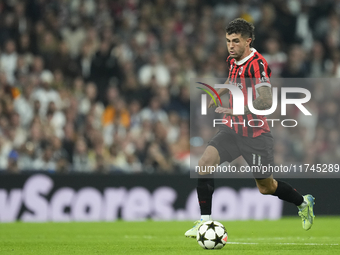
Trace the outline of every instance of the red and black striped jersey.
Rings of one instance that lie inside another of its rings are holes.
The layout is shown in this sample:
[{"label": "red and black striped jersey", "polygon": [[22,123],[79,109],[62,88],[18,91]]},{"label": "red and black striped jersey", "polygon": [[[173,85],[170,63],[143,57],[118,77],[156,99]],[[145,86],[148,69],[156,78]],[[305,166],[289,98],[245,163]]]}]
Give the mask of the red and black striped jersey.
[{"label": "red and black striped jersey", "polygon": [[[270,81],[271,71],[266,61],[261,54],[256,51],[255,49],[251,48],[251,54],[239,61],[237,61],[229,56],[226,61],[228,68],[228,74],[229,84],[237,86],[242,90],[244,97],[244,106],[248,105],[248,97],[247,90],[250,86],[252,88],[253,102],[258,95],[256,89],[262,86],[267,86],[271,87]],[[270,132],[270,129],[266,117],[260,115],[248,114],[249,115],[235,116],[223,116],[227,121],[226,125],[234,130],[238,134],[249,137],[257,137],[263,133]],[[233,98],[231,93],[230,94],[229,107],[232,108],[233,106],[232,102]]]}]

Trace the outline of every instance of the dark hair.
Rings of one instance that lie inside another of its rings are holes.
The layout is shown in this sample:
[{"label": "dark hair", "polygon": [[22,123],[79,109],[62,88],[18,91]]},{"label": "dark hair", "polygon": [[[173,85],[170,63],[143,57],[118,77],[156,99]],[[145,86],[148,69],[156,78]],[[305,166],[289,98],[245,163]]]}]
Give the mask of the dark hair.
[{"label": "dark hair", "polygon": [[237,18],[230,22],[226,28],[226,32],[229,34],[233,34],[233,33],[237,34],[241,34],[242,38],[243,37],[251,38],[252,40],[250,44],[250,46],[251,48],[255,39],[254,30],[255,29],[254,25],[241,18]]}]

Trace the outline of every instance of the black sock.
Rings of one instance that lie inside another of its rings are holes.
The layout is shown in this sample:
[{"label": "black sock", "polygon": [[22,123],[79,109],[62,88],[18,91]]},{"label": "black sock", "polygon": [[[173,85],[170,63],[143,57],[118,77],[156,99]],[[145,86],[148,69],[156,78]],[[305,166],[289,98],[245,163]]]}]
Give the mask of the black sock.
[{"label": "black sock", "polygon": [[214,179],[212,178],[198,178],[198,182],[197,189],[199,203],[200,207],[201,215],[211,215],[212,200],[212,196],[214,191]]},{"label": "black sock", "polygon": [[304,200],[303,196],[298,192],[294,189],[288,184],[282,181],[277,181],[278,185],[278,186],[274,194],[271,195],[277,196],[281,199],[288,202],[293,203],[297,206],[301,205]]}]

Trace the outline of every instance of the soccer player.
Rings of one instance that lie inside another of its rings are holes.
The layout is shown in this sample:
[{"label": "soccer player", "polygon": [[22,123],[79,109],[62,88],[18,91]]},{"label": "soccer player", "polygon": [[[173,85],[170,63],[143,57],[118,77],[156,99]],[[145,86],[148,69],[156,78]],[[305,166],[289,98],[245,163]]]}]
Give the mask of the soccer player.
[{"label": "soccer player", "polygon": [[[249,110],[247,104],[247,100],[244,103],[244,115],[240,116],[233,115],[232,104],[232,93],[230,96],[230,108],[217,107],[215,112],[220,113],[225,113],[224,118],[228,121],[226,125],[221,125],[220,131],[212,138],[199,161],[199,165],[200,169],[208,169],[207,166],[216,166],[226,161],[230,162],[242,155],[243,157],[250,166],[259,165],[273,165],[273,138],[271,134],[269,126],[265,117],[253,114]],[[270,79],[271,71],[266,61],[261,54],[256,51],[252,46],[254,39],[254,26],[243,19],[235,19],[229,23],[226,29],[226,37],[229,56],[226,61],[228,70],[228,79],[226,83],[233,84],[241,89],[245,99],[248,98],[247,92],[247,88],[251,86],[253,93],[253,105],[256,110],[264,110],[270,108],[272,104],[272,99]],[[303,229],[308,230],[311,228],[315,217],[313,211],[314,197],[310,195],[303,196],[285,182],[274,179],[271,173],[256,175],[254,173],[256,184],[260,192],[264,194],[276,196],[283,200],[294,204],[298,207],[299,213],[302,219],[302,225]],[[196,237],[197,229],[206,221],[211,220],[211,215],[212,197],[214,190],[214,178],[198,178],[197,191],[201,214],[201,219],[195,222],[195,226],[186,232],[184,236],[191,237]],[[263,120],[263,126],[252,123],[253,128],[247,124],[250,119],[254,119]],[[220,96],[229,92],[224,88],[217,91]],[[214,103],[212,99],[208,107],[212,107]],[[201,175],[208,174],[200,172]],[[238,124],[231,125],[232,122]]]}]

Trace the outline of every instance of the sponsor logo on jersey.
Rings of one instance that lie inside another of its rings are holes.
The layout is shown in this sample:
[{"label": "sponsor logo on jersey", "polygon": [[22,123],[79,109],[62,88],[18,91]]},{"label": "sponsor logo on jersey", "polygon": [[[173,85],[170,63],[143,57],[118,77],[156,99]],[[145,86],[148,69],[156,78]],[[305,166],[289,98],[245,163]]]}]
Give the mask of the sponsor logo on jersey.
[{"label": "sponsor logo on jersey", "polygon": [[258,78],[259,83],[269,82],[269,78],[267,77],[261,77],[263,78]]}]

